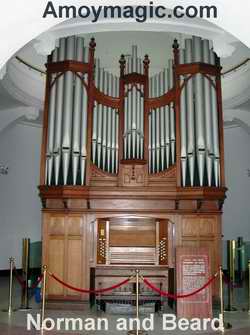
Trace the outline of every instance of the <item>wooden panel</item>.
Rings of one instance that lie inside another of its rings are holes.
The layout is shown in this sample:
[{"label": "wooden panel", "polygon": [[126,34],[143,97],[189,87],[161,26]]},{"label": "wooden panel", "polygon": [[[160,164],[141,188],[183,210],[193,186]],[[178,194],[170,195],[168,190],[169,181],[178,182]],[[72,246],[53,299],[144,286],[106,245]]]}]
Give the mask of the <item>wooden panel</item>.
[{"label": "wooden panel", "polygon": [[198,217],[199,218],[192,216],[187,216],[182,219],[182,235],[183,237],[187,236],[191,236],[196,237],[194,236],[199,236],[199,228],[200,218]]},{"label": "wooden panel", "polygon": [[64,216],[52,216],[50,220],[49,229],[49,235],[64,235],[65,225],[65,223]]},{"label": "wooden panel", "polygon": [[199,224],[199,235],[202,236],[208,237],[209,236],[213,237],[214,235],[214,227],[215,221],[216,223],[215,217],[204,217],[206,218],[201,218]]},{"label": "wooden panel", "polygon": [[82,219],[81,217],[73,216],[69,216],[67,220],[67,234],[75,236],[74,235],[78,236],[82,235]]},{"label": "wooden panel", "polygon": [[120,231],[112,231],[111,229],[110,234],[110,246],[113,247],[127,247],[125,246],[132,247],[155,247],[155,232],[151,231]]},{"label": "wooden panel", "polygon": [[[68,261],[67,272],[67,282],[74,286],[79,288],[82,287],[83,264],[83,261],[82,242],[80,235],[78,238],[69,238],[67,251],[68,253],[68,258],[72,261]],[[80,293],[70,290],[66,290],[67,294],[70,295],[80,295]]]},{"label": "wooden panel", "polygon": [[[64,249],[65,241],[63,236],[59,239],[59,238],[55,239],[51,238],[49,242],[48,251],[48,266],[50,271],[60,278],[64,278]],[[59,284],[53,279],[49,278],[48,289],[48,294],[51,295],[62,295],[64,291],[63,286]]]}]

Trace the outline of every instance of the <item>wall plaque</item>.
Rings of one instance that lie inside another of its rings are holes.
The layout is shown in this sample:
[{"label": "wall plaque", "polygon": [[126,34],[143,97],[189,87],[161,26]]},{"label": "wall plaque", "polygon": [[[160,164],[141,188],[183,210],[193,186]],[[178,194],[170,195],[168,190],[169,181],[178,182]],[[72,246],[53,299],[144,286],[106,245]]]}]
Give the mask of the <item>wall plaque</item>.
[{"label": "wall plaque", "polygon": [[[178,295],[194,292],[203,286],[211,277],[209,253],[208,249],[203,247],[177,247],[176,256],[177,291]],[[177,299],[177,317],[193,318],[195,317],[202,318],[212,318],[212,292],[211,285],[200,292],[192,296],[185,298]]]}]

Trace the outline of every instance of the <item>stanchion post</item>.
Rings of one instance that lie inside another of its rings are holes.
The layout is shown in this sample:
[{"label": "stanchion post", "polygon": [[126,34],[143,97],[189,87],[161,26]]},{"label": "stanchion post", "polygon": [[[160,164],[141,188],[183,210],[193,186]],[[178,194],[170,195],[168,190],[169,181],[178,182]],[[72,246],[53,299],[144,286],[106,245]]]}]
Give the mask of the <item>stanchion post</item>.
[{"label": "stanchion post", "polygon": [[228,305],[226,309],[226,311],[231,312],[238,310],[233,306],[234,298],[234,286],[233,286],[235,283],[235,269],[236,249],[236,241],[234,240],[230,240],[226,243],[228,243],[228,261],[229,279],[230,279],[228,285]]},{"label": "stanchion post", "polygon": [[139,333],[138,325],[139,319],[139,271],[137,268],[136,273],[136,314],[137,324],[136,335],[140,334]]},{"label": "stanchion post", "polygon": [[41,313],[42,311],[41,320],[41,330],[43,329],[43,325],[45,317],[45,313],[46,297],[46,293],[47,277],[47,267],[45,264],[43,267],[43,281],[42,298],[42,309]]},{"label": "stanchion post", "polygon": [[14,259],[15,258],[11,257],[9,259],[10,278],[9,279],[9,293],[8,308],[7,310],[3,310],[3,312],[8,312],[8,314],[10,317],[13,311],[14,313],[13,306],[13,275],[14,263]]},{"label": "stanchion post", "polygon": [[14,258],[11,257],[9,260],[10,264],[10,274],[9,291],[9,299],[8,314],[11,315],[12,311],[12,307],[13,291],[13,270]]},{"label": "stanchion post", "polygon": [[250,316],[250,260],[248,260],[248,313]]},{"label": "stanchion post", "polygon": [[220,310],[222,321],[222,328],[221,326],[220,331],[224,333],[225,332],[224,321],[224,308],[223,291],[223,271],[221,265],[220,267],[220,271],[219,269],[220,276],[219,274],[220,284]]},{"label": "stanchion post", "polygon": [[23,242],[23,246],[22,265],[22,269],[25,276],[25,285],[22,291],[21,305],[20,310],[22,311],[26,311],[30,309],[29,306],[28,286],[29,272],[29,267],[30,247],[30,239],[28,238],[24,238],[22,244]]},{"label": "stanchion post", "polygon": [[137,268],[136,273],[136,315],[137,325],[136,330],[128,331],[128,335],[143,335],[146,333],[142,330],[139,330],[139,326],[140,322],[139,317],[139,303],[140,289],[139,285],[140,279],[140,272]]}]

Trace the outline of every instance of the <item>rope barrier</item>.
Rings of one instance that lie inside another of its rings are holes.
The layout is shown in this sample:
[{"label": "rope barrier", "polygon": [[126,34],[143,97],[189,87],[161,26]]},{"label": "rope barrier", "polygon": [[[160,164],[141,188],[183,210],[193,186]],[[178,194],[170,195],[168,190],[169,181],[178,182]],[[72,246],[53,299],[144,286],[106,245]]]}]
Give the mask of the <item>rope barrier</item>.
[{"label": "rope barrier", "polygon": [[218,273],[217,273],[211,277],[208,281],[207,283],[206,283],[200,288],[192,292],[184,294],[177,294],[177,295],[162,291],[157,287],[149,281],[147,279],[143,278],[144,283],[150,288],[154,291],[161,295],[175,300],[180,299],[187,298],[195,295],[207,288],[215,279],[218,275]]},{"label": "rope barrier", "polygon": [[112,287],[95,290],[91,290],[85,289],[77,288],[71,285],[64,282],[56,276],[53,274],[49,272],[49,275],[56,281],[65,287],[74,291],[80,292],[81,293],[98,294],[108,292],[118,288],[125,285],[131,281],[129,280],[133,279],[131,277],[117,284],[112,286]]}]

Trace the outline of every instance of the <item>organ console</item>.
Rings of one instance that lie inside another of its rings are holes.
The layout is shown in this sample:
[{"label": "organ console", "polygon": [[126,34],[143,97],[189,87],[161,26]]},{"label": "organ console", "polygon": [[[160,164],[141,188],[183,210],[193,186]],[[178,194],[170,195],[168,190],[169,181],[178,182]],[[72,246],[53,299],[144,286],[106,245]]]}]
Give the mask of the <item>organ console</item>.
[{"label": "organ console", "polygon": [[[176,39],[173,43],[173,57],[166,60],[166,66],[157,74],[150,75],[150,57],[138,55],[137,46],[133,45],[131,56],[121,55],[119,60],[120,76],[115,75],[104,68],[101,59],[95,58],[96,43],[93,37],[87,48],[83,37],[70,36],[59,40],[59,45],[48,58],[41,158],[41,178],[39,188],[43,206],[43,262],[63,280],[72,285],[85,288],[107,286],[127,277],[137,268],[161,288],[167,290],[169,283],[169,270],[175,268],[175,246],[204,246],[209,248],[212,270],[216,270],[220,262],[221,222],[222,207],[225,197],[222,106],[221,101],[221,69],[219,60],[209,41],[195,36],[186,39],[181,49]],[[49,297],[59,299],[89,299],[86,294],[75,293],[49,280]],[[130,286],[101,298],[107,301],[115,301],[130,295],[134,288]],[[160,300],[146,288],[141,287],[145,300]],[[216,282],[213,288],[213,295],[217,297],[218,289]]]}]

